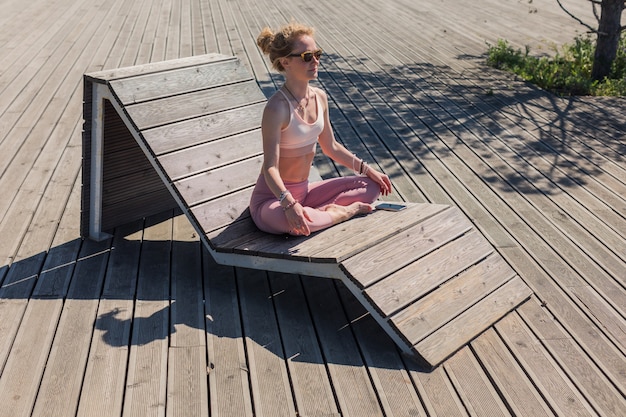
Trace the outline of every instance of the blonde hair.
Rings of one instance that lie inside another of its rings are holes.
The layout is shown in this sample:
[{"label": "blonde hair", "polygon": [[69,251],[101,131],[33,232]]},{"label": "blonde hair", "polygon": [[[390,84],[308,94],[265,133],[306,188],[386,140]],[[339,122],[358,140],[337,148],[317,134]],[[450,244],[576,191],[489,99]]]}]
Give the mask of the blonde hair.
[{"label": "blonde hair", "polygon": [[277,32],[273,32],[269,27],[265,27],[261,32],[257,38],[257,44],[264,54],[268,55],[274,69],[280,72],[284,72],[284,68],[279,59],[285,57],[293,52],[293,46],[297,39],[305,35],[313,37],[314,33],[314,28],[301,24],[292,21],[292,22],[281,27]]}]

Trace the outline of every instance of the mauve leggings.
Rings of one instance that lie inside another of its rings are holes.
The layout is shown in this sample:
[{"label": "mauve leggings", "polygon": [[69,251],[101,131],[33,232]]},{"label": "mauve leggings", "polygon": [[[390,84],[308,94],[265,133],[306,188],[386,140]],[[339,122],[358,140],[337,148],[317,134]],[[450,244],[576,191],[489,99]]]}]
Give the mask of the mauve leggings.
[{"label": "mauve leggings", "polygon": [[[373,203],[378,197],[380,193],[380,186],[367,177],[353,176],[347,176],[312,182],[306,181],[294,183],[290,182],[284,182],[286,187],[301,204],[311,220],[307,222],[311,232],[319,231],[332,225],[332,217],[321,208],[330,204],[336,204],[346,206],[355,202]],[[267,185],[263,176],[261,174],[258,179],[250,201],[250,210],[252,218],[258,228],[266,232],[276,234],[290,233],[289,226],[284,212],[277,199]]]}]

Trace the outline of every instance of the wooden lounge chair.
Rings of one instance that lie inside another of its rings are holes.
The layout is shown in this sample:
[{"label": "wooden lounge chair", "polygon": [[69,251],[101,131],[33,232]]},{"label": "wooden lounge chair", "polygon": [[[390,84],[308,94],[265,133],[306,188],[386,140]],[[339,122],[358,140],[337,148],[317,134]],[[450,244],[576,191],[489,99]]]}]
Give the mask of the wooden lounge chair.
[{"label": "wooden lounge chair", "polygon": [[252,222],[247,209],[250,195],[262,162],[260,122],[266,99],[256,82],[237,58],[214,54],[86,74],[84,80],[83,177],[81,235],[101,240],[115,226],[179,206],[197,230],[203,243],[218,263],[243,267],[341,279],[402,350],[431,368],[437,365],[529,297],[532,292],[465,216],[456,207],[434,204],[408,204],[408,209],[398,212],[377,211],[306,237],[273,236],[259,231]]}]

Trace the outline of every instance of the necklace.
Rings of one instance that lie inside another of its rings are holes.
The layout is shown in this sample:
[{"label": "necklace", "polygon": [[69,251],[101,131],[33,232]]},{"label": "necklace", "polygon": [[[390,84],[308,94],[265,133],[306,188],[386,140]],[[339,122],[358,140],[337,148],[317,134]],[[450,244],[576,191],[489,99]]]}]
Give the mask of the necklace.
[{"label": "necklace", "polygon": [[302,105],[302,100],[299,101],[294,95],[287,87],[286,85],[282,85],[285,89],[290,95],[298,105],[296,109],[302,112],[304,112],[306,106],[308,106],[309,102],[309,89],[307,86],[307,91],[305,97],[304,96],[305,103],[306,104]]}]

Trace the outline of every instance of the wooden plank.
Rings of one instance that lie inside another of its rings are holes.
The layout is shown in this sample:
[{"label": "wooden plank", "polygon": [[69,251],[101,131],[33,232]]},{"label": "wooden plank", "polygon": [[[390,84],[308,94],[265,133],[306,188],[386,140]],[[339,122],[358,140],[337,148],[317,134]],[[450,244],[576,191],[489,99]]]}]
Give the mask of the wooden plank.
[{"label": "wooden plank", "polygon": [[420,400],[420,396],[414,386],[408,371],[396,346],[365,308],[343,284],[338,281],[335,285],[340,296],[351,328],[357,341],[365,364],[383,411],[385,415],[394,417],[427,415],[425,410]]},{"label": "wooden plank", "polygon": [[390,315],[434,289],[441,284],[488,256],[493,250],[486,240],[476,232],[471,232],[462,237],[416,261],[366,289],[365,293],[385,315]]},{"label": "wooden plank", "polygon": [[550,416],[554,413],[545,402],[536,388],[507,349],[493,329],[489,329],[478,338],[472,342],[472,346],[477,352],[490,377],[494,379],[501,393],[506,400],[515,415]]},{"label": "wooden plank", "polygon": [[1,320],[0,329],[0,364],[0,370],[4,368],[10,353],[16,337],[20,330],[20,325],[23,316],[28,308],[28,303],[27,301],[34,286],[36,277],[44,262],[45,258],[45,254],[41,254],[13,263],[6,273],[0,287],[0,312],[7,320]]},{"label": "wooden plank", "polygon": [[[316,233],[308,237],[281,236],[281,239],[263,237],[256,241],[248,241],[237,249],[243,253],[256,254],[261,256],[297,259],[308,262],[338,263],[342,260],[394,236],[417,222],[434,214],[443,207],[435,206],[410,205],[411,207],[396,213],[379,211],[363,216],[357,216],[347,221]],[[383,224],[387,227],[379,227]],[[391,217],[394,221],[390,222]]]},{"label": "wooden plank", "polygon": [[228,54],[232,54],[231,45],[229,39],[229,32],[226,28],[221,4],[216,0],[209,0],[209,4],[211,27],[213,27],[213,31],[209,37],[216,45],[216,50],[222,53]]},{"label": "wooden plank", "polygon": [[[0,305],[3,321],[20,318],[22,320],[16,320],[14,326],[18,327],[21,321],[23,325],[14,330],[17,334],[13,339],[11,355],[3,368],[0,379],[0,399],[2,403],[0,410],[0,416],[9,417],[30,415],[34,403],[39,389],[39,383],[48,358],[49,350],[53,340],[58,318],[63,305],[62,299],[41,299],[28,302],[24,300],[4,300]],[[5,323],[2,327],[6,327]]]},{"label": "wooden plank", "polygon": [[[355,280],[355,284],[366,287],[404,266],[409,264],[470,230],[472,225],[457,208],[450,208],[420,222],[414,226],[391,238],[357,254],[343,261],[342,268]],[[423,210],[430,210],[433,205],[426,205]]]},{"label": "wooden plank", "polygon": [[[80,93],[76,80],[80,78],[81,68],[90,64],[94,53],[86,53],[86,45],[100,25],[91,23],[99,19],[106,20],[106,15],[121,4],[112,2],[112,10],[100,11],[86,9],[82,10],[70,25],[72,29],[64,32],[62,39],[57,39],[61,50],[45,49],[45,62],[38,68],[39,74],[36,78],[37,82],[31,82],[19,92],[19,96],[15,100],[11,99],[12,107],[6,115],[19,115],[18,119],[11,134],[0,145],[0,154],[12,156],[8,159],[2,158],[0,162],[9,160],[11,164],[1,178],[11,180],[12,187],[27,185],[22,182],[35,165],[41,163],[40,170],[37,175],[31,175],[31,179],[40,183],[45,181],[59,161],[54,156],[63,151],[68,138],[67,133],[60,136],[50,134],[58,127],[60,131],[68,127],[69,120],[75,120],[75,115],[70,108],[75,109],[76,99]],[[21,207],[37,207],[33,200],[20,203]],[[30,200],[42,196],[38,191],[30,195]],[[16,221],[12,227],[16,228],[20,223]],[[20,233],[14,229],[11,233]],[[0,169],[5,170],[6,165]]]},{"label": "wooden plank", "polygon": [[508,416],[512,415],[504,402],[503,402],[498,393],[480,364],[471,352],[469,347],[464,347],[445,362],[443,366],[460,395],[464,404],[468,409],[471,415],[484,416]]},{"label": "wooden plank", "polygon": [[588,402],[563,371],[542,344],[532,333],[517,314],[509,314],[496,324],[496,329],[516,360],[520,362],[521,366],[541,392],[557,415],[578,416],[594,415],[595,412]]},{"label": "wooden plank", "polygon": [[203,7],[203,1],[192,1],[190,6],[191,8],[191,20],[192,42],[192,55],[207,54],[207,49],[204,40],[205,28],[202,11]]},{"label": "wooden plank", "polygon": [[245,343],[255,415],[262,416],[295,415],[295,404],[291,393],[290,382],[287,370],[286,359],[283,348],[266,272],[239,268],[237,270],[243,329],[245,336]]},{"label": "wooden plank", "polygon": [[339,410],[337,406],[332,383],[325,365],[325,360],[317,337],[300,278],[293,275],[277,273],[270,273],[270,282],[273,300],[280,328],[282,344],[287,362],[292,389],[299,415],[320,415],[339,416]]},{"label": "wooden plank", "polygon": [[[356,217],[340,225],[347,233],[346,238],[336,239],[333,244],[326,244],[322,241],[316,242],[317,248],[306,249],[317,258],[332,257],[338,261],[342,261],[360,252],[367,246],[375,247],[386,239],[388,235],[398,234],[418,222],[425,220],[437,212],[445,209],[444,205],[411,203],[402,203],[407,205],[407,209],[397,212],[376,211],[370,215],[363,217]],[[357,222],[361,222],[366,229],[362,232]]]},{"label": "wooden plank", "polygon": [[122,408],[124,400],[125,382],[129,352],[129,346],[132,321],[133,305],[133,299],[102,299],[99,304],[96,322],[85,372],[84,382],[76,415],[82,417],[117,417],[122,415]]},{"label": "wooden plank", "polygon": [[158,20],[157,27],[154,34],[153,41],[148,45],[152,48],[149,54],[150,61],[159,62],[166,60],[165,54],[165,50],[167,42],[167,33],[169,25],[172,5],[172,0],[162,0],[157,19]]},{"label": "wooden plank", "polygon": [[0,287],[0,299],[28,299],[36,283],[38,273],[40,272],[46,258],[45,254],[41,253],[31,257],[12,263]]},{"label": "wooden plank", "polygon": [[521,279],[515,278],[471,308],[466,311],[441,329],[415,345],[415,349],[431,364],[437,364],[444,360],[461,346],[474,336],[479,334],[530,296],[531,292]]},{"label": "wooden plank", "polygon": [[62,298],[66,297],[71,280],[74,265],[80,254],[82,243],[80,239],[75,239],[68,242],[52,247],[47,256],[32,293],[31,298]]},{"label": "wooden plank", "polygon": [[77,415],[81,417],[119,417],[122,413],[130,340],[141,245],[141,239],[143,232],[143,221],[128,224],[128,225],[115,231],[110,255],[90,348]]},{"label": "wooden plank", "polygon": [[[10,353],[16,336],[19,331],[20,324],[24,314],[28,306],[28,299],[4,299],[0,299],[0,315],[4,318],[0,323],[0,335],[2,336],[0,339],[0,374],[4,369]],[[0,375],[0,384],[2,379]]]},{"label": "wooden plank", "polygon": [[[144,64],[149,62],[153,51],[153,47],[156,42],[157,36],[157,30],[162,4],[162,0],[150,1],[150,6],[149,15],[145,26],[143,32],[144,37],[138,49],[135,61],[135,64]],[[152,59],[153,61],[157,61],[157,59]]]},{"label": "wooden plank", "polygon": [[111,254],[101,298],[112,299],[133,300],[136,294],[138,270],[140,258],[141,244],[143,233],[144,219],[124,225],[116,229],[111,250]]},{"label": "wooden plank", "polygon": [[110,82],[115,80],[171,70],[194,66],[207,63],[207,61],[219,61],[233,59],[231,57],[214,53],[209,54],[189,57],[172,60],[162,60],[140,65],[105,70],[86,74],[86,76],[94,82],[101,82],[105,81]]},{"label": "wooden plank", "polygon": [[172,232],[172,220],[166,216],[148,219],[144,233],[144,239],[141,249],[136,298],[133,320],[123,411],[125,416],[148,416],[165,414],[167,381],[167,366],[168,340],[170,332],[169,307],[170,256]]},{"label": "wooden plank", "polygon": [[[245,217],[249,217],[248,207],[252,191],[252,187],[231,194],[224,198],[215,200],[193,207],[191,211],[200,226],[211,240],[216,238],[224,231],[219,229],[225,227],[228,229],[235,220]],[[232,236],[227,232],[225,242],[229,241]],[[215,245],[220,245],[218,240]]]},{"label": "wooden plank", "polygon": [[626,375],[625,369],[626,364],[623,360],[623,354],[616,349],[614,344],[603,335],[600,328],[594,326],[588,317],[574,302],[560,287],[561,281],[566,276],[559,276],[559,280],[551,280],[549,275],[530,259],[522,256],[516,256],[518,249],[512,248],[503,248],[506,256],[520,266],[520,270],[524,272],[525,281],[529,283],[544,303],[549,306],[550,313],[560,318],[561,324],[574,339],[594,358],[597,367],[607,374],[613,383],[622,385],[626,383],[622,375]]},{"label": "wooden plank", "polygon": [[203,267],[205,298],[205,315],[206,319],[209,390],[210,416],[223,417],[237,416],[252,417],[253,413],[248,370],[241,326],[241,320],[234,269],[217,265],[206,250],[203,250]]},{"label": "wooden plank", "polygon": [[334,286],[334,280],[328,279],[313,280],[309,279],[303,282],[317,333],[320,340],[323,353],[342,414],[348,416],[383,416],[382,412],[375,392],[363,362],[358,348]]},{"label": "wooden plank", "polygon": [[167,41],[165,45],[165,54],[164,59],[168,60],[178,58],[180,54],[180,0],[174,0],[170,9],[169,22],[170,22],[167,26],[166,31]]},{"label": "wooden plank", "polygon": [[[170,347],[201,346],[206,346],[206,339],[204,310],[202,290],[202,279],[201,248],[197,233],[186,217],[179,215],[174,218],[174,223],[171,262],[171,306],[170,304],[172,334],[170,338]],[[206,370],[206,364],[204,360],[196,366]]]},{"label": "wooden plank", "polygon": [[436,415],[460,417],[465,417],[469,416],[467,409],[459,397],[458,393],[446,373],[444,367],[438,367],[430,372],[426,372],[411,362],[406,365],[409,369],[412,379],[421,395],[422,400],[424,401],[426,410],[431,414]]},{"label": "wooden plank", "polygon": [[[50,177],[45,179],[47,183],[42,191],[41,200],[38,204],[32,219],[31,224],[21,242],[16,259],[32,256],[45,248],[49,248],[49,254],[56,252],[56,248],[62,248],[71,251],[77,251],[76,246],[71,246],[79,243],[75,233],[54,245],[54,240],[59,231],[59,225],[64,214],[72,212],[80,203],[80,195],[73,192],[74,184],[79,176],[80,166],[77,162],[80,158],[80,150],[78,144],[79,136],[78,132],[80,125],[76,123],[70,139]],[[66,259],[60,259],[56,262],[66,262]],[[59,130],[58,134],[66,134]],[[26,181],[34,186],[34,182]],[[35,292],[42,290],[36,288]],[[62,224],[67,225],[67,221]]]},{"label": "wooden plank", "polygon": [[163,155],[158,158],[159,163],[168,174],[170,178],[174,181],[208,170],[214,169],[223,165],[241,160],[250,158],[262,154],[262,142],[260,130],[254,130],[242,134],[201,144],[175,152]]},{"label": "wooden plank", "polygon": [[119,62],[118,67],[123,67],[137,64],[136,60],[139,49],[140,48],[146,27],[146,22],[149,16],[151,8],[151,0],[143,0],[135,3],[133,8],[129,11],[127,19],[134,22],[134,25],[125,24],[120,32],[120,41],[124,40],[126,44]]},{"label": "wooden plank", "polygon": [[[74,263],[79,253],[80,241],[76,240],[65,245],[51,249],[43,265],[34,290],[34,300],[27,295],[20,299],[11,299],[3,298],[0,302],[0,314],[3,318],[0,325],[1,344],[0,349],[0,399],[4,405],[0,411],[0,415],[5,416],[22,415],[31,411],[40,388],[40,384],[56,330],[64,299],[67,293],[70,279],[74,271]],[[31,262],[22,261],[15,264],[9,275],[27,272],[27,265],[36,266]],[[37,264],[44,258],[35,257]]]},{"label": "wooden plank", "polygon": [[[79,402],[89,350],[89,342],[92,338],[93,324],[95,320],[109,255],[110,240],[101,243],[85,242],[83,249],[91,253],[81,253],[84,257],[77,261],[72,279],[54,337],[54,341],[51,348],[32,413],[33,416],[66,415],[75,413]],[[62,380],[63,384],[58,383]]]},{"label": "wooden plank", "polygon": [[415,303],[402,310],[390,318],[396,326],[411,343],[415,344],[473,305],[480,302],[483,298],[495,290],[516,275],[507,263],[498,255],[491,255],[482,262],[461,273],[458,277],[448,282]]},{"label": "wooden plank", "polygon": [[165,153],[232,135],[245,132],[259,128],[264,102],[246,107],[222,112],[166,126],[143,131],[142,134],[152,150],[158,156]]},{"label": "wooden plank", "polygon": [[[247,242],[265,238],[267,237],[267,233],[261,231],[256,227],[249,215],[232,223],[224,228],[217,231],[214,238],[210,241],[212,248],[219,252],[246,254],[245,250],[241,250],[235,249],[240,246],[244,247]],[[282,238],[278,236],[274,236],[269,239],[274,239],[278,243]],[[213,234],[208,235],[213,237]]]},{"label": "wooden plank", "polygon": [[265,99],[254,80],[244,82],[174,96],[133,105],[126,105],[125,109],[139,130],[143,130],[169,124],[180,121],[199,117],[251,104],[257,102],[265,102]]},{"label": "wooden plank", "polygon": [[209,412],[206,358],[206,346],[169,347],[168,364],[168,386],[166,416],[180,416],[184,415],[207,416]]},{"label": "wooden plank", "polygon": [[252,187],[255,183],[262,166],[263,160],[262,156],[246,160],[209,171],[181,180],[174,182],[175,186],[188,206],[193,207],[205,202],[234,192]]},{"label": "wooden plank", "polygon": [[579,339],[573,339],[570,333],[566,331],[539,301],[533,298],[530,302],[522,304],[518,310],[521,317],[566,373],[578,390],[582,393],[599,415],[621,415],[626,413],[626,402],[623,394],[615,386],[615,379],[605,374],[594,361],[601,357],[580,346]]},{"label": "wooden plank", "polygon": [[68,242],[74,240],[81,240],[76,237],[81,235],[79,233],[80,224],[75,220],[80,218],[80,194],[81,188],[79,180],[80,176],[77,176],[71,184],[71,190],[67,196],[67,200],[65,208],[61,216],[53,237],[51,242],[49,254],[51,253],[53,248],[64,246]]},{"label": "wooden plank", "polygon": [[588,286],[583,286],[579,287],[571,287],[567,289],[585,305],[590,313],[600,326],[606,329],[606,333],[610,336],[620,350],[625,354],[626,346],[626,322],[598,293]]}]

